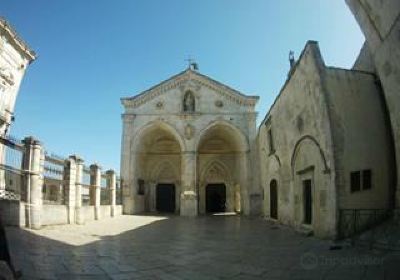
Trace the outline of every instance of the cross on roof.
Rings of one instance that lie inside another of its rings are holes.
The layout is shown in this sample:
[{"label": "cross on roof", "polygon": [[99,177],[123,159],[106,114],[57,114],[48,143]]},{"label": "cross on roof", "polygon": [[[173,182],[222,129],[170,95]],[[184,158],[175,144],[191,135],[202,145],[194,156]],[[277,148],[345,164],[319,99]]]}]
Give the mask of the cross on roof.
[{"label": "cross on roof", "polygon": [[188,57],[188,58],[184,60],[187,61],[188,65],[188,68],[194,70],[198,70],[198,65],[195,60],[196,59],[194,59],[189,56]]}]

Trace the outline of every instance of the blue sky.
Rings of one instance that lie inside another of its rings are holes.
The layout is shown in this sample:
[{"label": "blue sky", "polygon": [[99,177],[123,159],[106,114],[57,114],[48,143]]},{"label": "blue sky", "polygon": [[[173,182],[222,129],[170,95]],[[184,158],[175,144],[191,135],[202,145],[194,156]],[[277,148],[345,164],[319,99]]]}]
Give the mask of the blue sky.
[{"label": "blue sky", "polygon": [[33,134],[44,143],[48,151],[66,156],[76,153],[82,156],[88,164],[96,161],[106,169],[111,168],[119,170],[121,133],[121,112],[120,98],[134,95],[186,68],[185,58],[190,55],[198,61],[201,72],[246,94],[259,95],[259,121],[263,118],[286,79],[289,64],[288,59],[289,50],[293,50],[296,57],[300,54],[307,40],[318,40],[327,66],[351,67],[365,39],[343,0],[303,0],[299,1],[285,0],[276,1],[268,0],[136,0],[87,0],[83,1],[61,0],[37,0],[33,1],[13,0],[2,0],[0,14],[10,22],[21,36],[38,54],[38,59],[29,67],[21,87],[16,106],[16,119],[11,133],[20,137]]}]

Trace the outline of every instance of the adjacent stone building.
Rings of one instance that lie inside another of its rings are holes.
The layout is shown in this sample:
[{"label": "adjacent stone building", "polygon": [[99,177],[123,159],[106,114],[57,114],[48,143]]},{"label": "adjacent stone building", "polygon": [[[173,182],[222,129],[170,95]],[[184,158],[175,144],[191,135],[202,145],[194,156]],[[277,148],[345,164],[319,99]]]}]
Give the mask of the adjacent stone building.
[{"label": "adjacent stone building", "polygon": [[14,108],[20,85],[28,65],[35,60],[36,55],[18,35],[15,31],[4,19],[0,18],[0,135],[5,135],[10,125],[14,118]]},{"label": "adjacent stone building", "polygon": [[256,117],[255,106],[258,100],[258,96],[247,96],[190,68],[133,97],[123,98],[122,103],[124,107],[121,167],[124,213],[129,214],[155,211],[180,213],[181,215],[192,216],[209,212],[242,212],[246,214],[259,213],[261,198],[259,190],[257,164],[254,160],[256,156]]},{"label": "adjacent stone building", "polygon": [[[14,109],[16,100],[22,79],[29,64],[36,59],[36,55],[18,35],[8,22],[0,17],[0,137],[1,139],[6,136],[11,124],[14,119]],[[5,172],[4,167],[0,168],[0,198],[5,195],[4,191],[7,183],[13,182],[14,185],[19,184],[21,180],[20,177],[11,172]],[[2,167],[5,163],[5,147],[1,141],[0,143],[0,163]]]},{"label": "adjacent stone building", "polygon": [[[345,0],[353,13],[361,28],[367,40],[363,51],[368,52],[367,59],[370,61],[365,65],[369,71],[376,73],[382,86],[384,96],[388,109],[388,115],[390,122],[395,145],[396,165],[395,165],[397,177],[400,178],[400,34],[400,1],[396,0],[387,0],[383,1],[377,0]],[[400,210],[400,186],[397,178],[396,203],[395,207]]]},{"label": "adjacent stone building", "polygon": [[[291,68],[286,82],[260,127],[258,134],[261,185],[264,191],[264,214],[268,217],[306,231],[312,231],[319,237],[336,237],[338,232],[340,209],[386,209],[393,206],[395,178],[393,167],[395,163],[393,143],[384,95],[376,75],[369,71],[353,69],[349,70],[325,66],[317,42],[309,41],[296,63]],[[356,68],[363,68],[368,66],[367,54],[364,49],[356,63]]]}]

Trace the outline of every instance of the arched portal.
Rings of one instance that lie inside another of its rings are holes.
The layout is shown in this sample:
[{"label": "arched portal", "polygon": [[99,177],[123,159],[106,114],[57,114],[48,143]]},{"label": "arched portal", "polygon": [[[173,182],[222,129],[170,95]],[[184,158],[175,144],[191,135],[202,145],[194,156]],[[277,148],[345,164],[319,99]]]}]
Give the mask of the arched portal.
[{"label": "arched portal", "polygon": [[171,127],[163,123],[153,123],[138,133],[137,139],[134,143],[134,163],[132,171],[136,179],[134,192],[133,196],[136,197],[135,201],[141,209],[137,212],[152,212],[156,211],[163,212],[179,212],[180,202],[180,174],[182,142],[178,133]]},{"label": "arched portal", "polygon": [[307,228],[316,232],[322,233],[329,228],[328,224],[332,222],[335,218],[333,210],[329,219],[325,210],[329,207],[336,207],[330,203],[335,200],[329,198],[335,196],[335,189],[329,187],[331,178],[328,163],[325,155],[318,141],[311,136],[306,135],[299,139],[294,148],[291,162],[293,178],[293,200],[296,201],[293,211],[295,225]]},{"label": "arched portal", "polygon": [[200,133],[197,148],[198,185],[199,209],[199,213],[203,214],[207,212],[241,212],[247,192],[247,156],[248,146],[247,141],[240,130],[228,123],[222,122],[215,122]]}]

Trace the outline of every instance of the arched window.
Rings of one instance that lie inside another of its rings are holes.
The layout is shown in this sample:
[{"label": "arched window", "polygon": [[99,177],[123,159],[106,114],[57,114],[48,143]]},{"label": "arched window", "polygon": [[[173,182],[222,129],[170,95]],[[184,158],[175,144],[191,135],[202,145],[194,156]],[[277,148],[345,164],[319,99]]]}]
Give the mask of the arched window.
[{"label": "arched window", "polygon": [[184,96],[183,103],[183,111],[186,112],[194,112],[195,110],[195,99],[194,95],[191,91],[187,91]]}]

